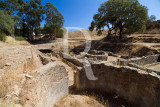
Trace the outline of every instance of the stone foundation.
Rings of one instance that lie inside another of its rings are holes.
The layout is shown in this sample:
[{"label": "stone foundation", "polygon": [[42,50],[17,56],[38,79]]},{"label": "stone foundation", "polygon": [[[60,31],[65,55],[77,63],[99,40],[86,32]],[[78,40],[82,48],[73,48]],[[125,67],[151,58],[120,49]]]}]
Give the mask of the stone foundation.
[{"label": "stone foundation", "polygon": [[60,65],[59,66],[56,62],[52,62],[32,72],[31,77],[28,77],[26,81],[26,84],[24,84],[23,88],[20,93],[23,104],[24,102],[25,107],[32,107],[34,104],[34,107],[51,107],[58,101],[62,98],[68,95],[68,75],[64,67]]},{"label": "stone foundation", "polygon": [[89,89],[94,90],[98,90],[103,91],[109,93],[115,93],[119,95],[128,101],[136,105],[138,106],[136,107],[158,107],[160,104],[160,82],[160,78],[157,74],[153,73],[148,73],[145,71],[138,69],[130,67],[124,66],[126,67],[112,65],[100,63],[96,63],[98,64],[92,64],[91,67],[96,78],[97,76],[98,80],[94,81],[88,80],[85,72],[83,68],[81,71],[75,73],[75,87],[79,90],[87,90]]}]

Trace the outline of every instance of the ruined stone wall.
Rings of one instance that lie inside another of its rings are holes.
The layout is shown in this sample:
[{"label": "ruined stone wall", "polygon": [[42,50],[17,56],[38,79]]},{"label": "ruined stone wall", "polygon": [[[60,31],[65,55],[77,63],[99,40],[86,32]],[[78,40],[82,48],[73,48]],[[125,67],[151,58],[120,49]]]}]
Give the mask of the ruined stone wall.
[{"label": "ruined stone wall", "polygon": [[[64,67],[56,63],[56,61],[51,58],[52,59],[47,59],[47,56],[43,55],[38,51],[30,46],[16,46],[18,47],[0,48],[0,106],[1,107],[7,107],[3,105],[12,105],[9,107],[17,107],[14,105],[21,105],[27,107],[52,107],[55,102],[64,97],[68,94],[68,75]],[[4,99],[4,101],[2,100],[1,99]]]},{"label": "ruined stone wall", "polygon": [[71,56],[65,53],[62,53],[63,56],[62,57],[66,60],[76,65],[77,66],[82,67],[83,65],[82,60],[79,59],[73,56]]},{"label": "ruined stone wall", "polygon": [[23,71],[31,71],[40,67],[41,65],[42,67],[41,61],[38,55],[38,51],[34,49],[33,49],[29,46],[24,47],[22,46],[17,47],[19,46],[15,47],[3,48],[0,48],[0,69],[3,69],[4,70],[4,74],[9,74],[17,72],[19,73],[23,73]]},{"label": "ruined stone wall", "polygon": [[129,65],[127,64],[132,63],[142,66],[149,64],[160,62],[160,55],[158,54],[154,55],[144,56],[143,57],[137,58],[132,58],[128,60],[123,60],[119,62],[123,65]]},{"label": "ruined stone wall", "polygon": [[34,71],[33,72],[30,77],[30,78],[28,77],[23,87],[22,88],[20,95],[21,96],[20,99],[24,106],[25,105],[27,107],[52,107],[53,105],[54,104],[62,98],[68,95],[68,75],[65,69],[62,65],[60,65],[55,62],[52,62]]},{"label": "ruined stone wall", "polygon": [[123,67],[110,65],[102,64],[93,64],[91,65],[94,75],[99,79],[95,81],[88,80],[85,72],[83,68],[81,71],[75,73],[75,87],[79,90],[87,90],[85,89],[99,90],[110,93],[116,93],[128,101],[135,104],[136,105],[142,107],[159,107],[160,103],[160,78],[157,74],[154,73],[150,73],[150,74],[146,72],[145,71],[130,67]]}]

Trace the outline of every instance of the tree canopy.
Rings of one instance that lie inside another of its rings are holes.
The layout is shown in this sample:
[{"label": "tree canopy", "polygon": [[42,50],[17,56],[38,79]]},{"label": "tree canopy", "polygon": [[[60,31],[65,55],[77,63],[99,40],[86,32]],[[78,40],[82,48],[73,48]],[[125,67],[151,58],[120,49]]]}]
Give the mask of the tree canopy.
[{"label": "tree canopy", "polygon": [[143,31],[145,28],[145,22],[147,21],[148,17],[148,9],[144,6],[140,4],[138,0],[108,0],[108,1],[102,4],[98,10],[98,13],[94,15],[93,20],[90,27],[89,26],[90,31],[93,31],[95,28],[98,32],[98,34],[101,34],[105,27],[107,26],[109,30],[108,31],[108,38],[112,30],[118,30],[119,32],[119,36],[120,40],[122,38],[122,34],[124,30],[128,33],[132,33],[138,31]]},{"label": "tree canopy", "polygon": [[[47,35],[49,31],[49,34],[55,36],[55,31],[57,32],[61,32],[60,28],[63,26],[64,19],[61,13],[50,3],[47,3],[44,7],[41,3],[41,0],[31,0],[27,1],[23,0],[0,0],[0,7],[1,11],[2,11],[8,15],[5,17],[12,17],[14,23],[13,23],[10,25],[14,24],[15,31],[17,31],[21,32],[20,34],[28,38],[29,41],[33,41],[34,40],[33,36],[34,32],[37,36],[41,31],[40,26],[41,22],[45,19],[45,23],[46,22],[44,29],[45,28],[47,27],[46,31]],[[8,24],[7,20],[3,20],[7,22],[3,22]]]},{"label": "tree canopy", "polygon": [[55,38],[56,36],[57,32],[59,35],[61,32],[64,33],[61,31],[61,27],[63,26],[64,19],[62,15],[57,9],[55,6],[52,5],[54,4],[48,3],[45,5],[45,9],[46,17],[45,19],[46,23],[44,27],[45,30],[46,28],[46,31],[49,35],[52,40],[54,36]]},{"label": "tree canopy", "polygon": [[156,21],[156,16],[154,15],[152,15],[148,18],[152,21]]},{"label": "tree canopy", "polygon": [[3,31],[7,32],[12,36],[14,33],[14,27],[15,23],[12,17],[6,13],[4,11],[0,10],[0,30]]}]

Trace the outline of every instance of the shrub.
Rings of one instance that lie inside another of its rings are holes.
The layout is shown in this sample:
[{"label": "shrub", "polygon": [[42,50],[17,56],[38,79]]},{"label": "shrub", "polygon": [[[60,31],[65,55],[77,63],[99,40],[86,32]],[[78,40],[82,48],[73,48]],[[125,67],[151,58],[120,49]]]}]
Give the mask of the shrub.
[{"label": "shrub", "polygon": [[15,36],[15,40],[20,41],[25,41],[26,39],[24,37],[20,36]]},{"label": "shrub", "polygon": [[4,33],[0,33],[0,41],[1,41],[5,42],[6,40],[6,34]]},{"label": "shrub", "polygon": [[160,20],[156,20],[158,21],[147,22],[146,25],[146,29],[148,30],[157,28],[158,30],[160,27]]}]

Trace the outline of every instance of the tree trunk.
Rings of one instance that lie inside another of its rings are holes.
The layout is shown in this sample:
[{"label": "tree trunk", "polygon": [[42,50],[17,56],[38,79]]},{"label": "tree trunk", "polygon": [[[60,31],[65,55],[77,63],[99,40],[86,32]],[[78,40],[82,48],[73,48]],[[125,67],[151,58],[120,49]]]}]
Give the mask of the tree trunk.
[{"label": "tree trunk", "polygon": [[14,37],[14,31],[11,32],[11,37],[15,38]]},{"label": "tree trunk", "polygon": [[122,39],[122,34],[123,28],[121,20],[119,24],[121,24],[119,26],[120,30],[119,35],[119,39]]},{"label": "tree trunk", "polygon": [[111,34],[111,30],[109,29],[107,37],[108,40]]},{"label": "tree trunk", "polygon": [[122,29],[120,29],[119,38],[120,39],[122,39]]}]

